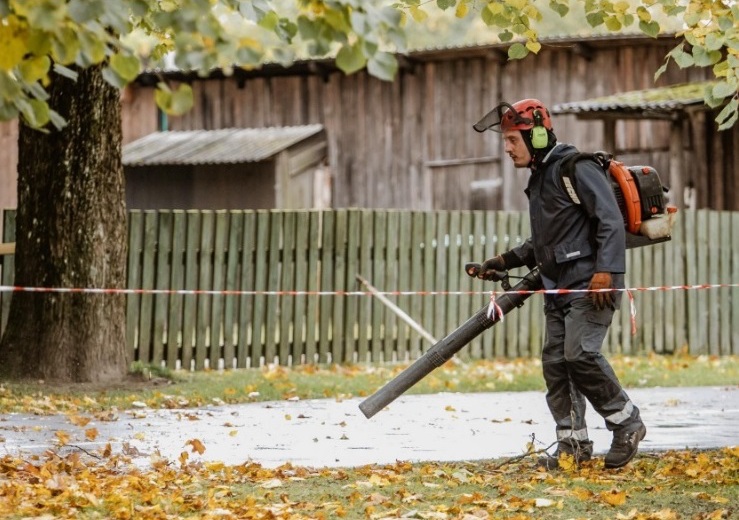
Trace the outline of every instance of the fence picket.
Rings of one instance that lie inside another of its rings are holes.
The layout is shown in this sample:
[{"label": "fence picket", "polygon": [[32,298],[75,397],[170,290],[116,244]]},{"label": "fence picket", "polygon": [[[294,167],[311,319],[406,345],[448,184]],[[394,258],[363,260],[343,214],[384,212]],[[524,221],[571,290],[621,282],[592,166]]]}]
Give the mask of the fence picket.
[{"label": "fence picket", "polygon": [[[177,369],[180,358],[180,349],[183,344],[182,332],[183,328],[183,309],[184,295],[173,295],[169,300],[166,352],[166,366],[170,369]],[[186,214],[182,211],[173,211],[172,228],[171,269],[170,289],[179,290],[184,288],[184,257],[186,249]]]}]

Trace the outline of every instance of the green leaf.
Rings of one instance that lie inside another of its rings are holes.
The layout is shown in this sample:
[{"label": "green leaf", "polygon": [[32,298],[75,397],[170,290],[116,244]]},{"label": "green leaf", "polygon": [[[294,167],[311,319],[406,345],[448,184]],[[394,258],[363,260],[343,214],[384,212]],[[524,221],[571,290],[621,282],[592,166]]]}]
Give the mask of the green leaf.
[{"label": "green leaf", "polygon": [[177,89],[172,93],[170,110],[168,113],[171,115],[183,115],[191,109],[193,105],[193,94],[191,86],[185,83],[178,85]]},{"label": "green leaf", "polygon": [[712,93],[713,97],[718,99],[722,99],[728,97],[737,93],[737,89],[736,85],[732,85],[727,81],[721,81],[713,86]]},{"label": "green leaf", "polygon": [[440,9],[445,10],[456,5],[456,0],[437,0],[437,5]]},{"label": "green leaf", "polygon": [[704,44],[706,49],[709,51],[715,51],[721,49],[724,45],[725,39],[725,35],[714,32],[712,32],[706,35]]},{"label": "green leaf", "polygon": [[530,53],[526,46],[520,43],[514,43],[508,50],[508,58],[511,60],[517,59],[521,59],[525,57]]},{"label": "green leaf", "polygon": [[498,36],[502,43],[503,42],[508,42],[512,40],[514,36],[514,34],[507,30],[505,30],[500,33],[499,34]]},{"label": "green leaf", "polygon": [[565,17],[569,11],[569,7],[566,3],[554,0],[551,0],[549,4],[550,9],[557,13],[561,17]]},{"label": "green leaf", "polygon": [[623,27],[622,24],[616,16],[610,16],[605,19],[605,23],[606,27],[609,31],[616,32],[620,31]]},{"label": "green leaf", "polygon": [[681,68],[686,68],[690,67],[694,65],[694,60],[692,54],[685,52],[681,47],[674,49],[671,53],[672,57],[676,64]]},{"label": "green leaf", "polygon": [[658,22],[652,21],[646,22],[642,21],[639,23],[639,27],[642,32],[651,37],[656,38],[659,34],[660,30],[660,26]]},{"label": "green leaf", "polygon": [[739,101],[735,96],[721,111],[716,118],[716,120],[719,125],[718,129],[721,130],[729,129],[735,125],[739,116]]},{"label": "green leaf", "polygon": [[139,60],[136,56],[130,55],[114,54],[110,59],[110,68],[116,72],[125,82],[130,82],[136,79],[140,71],[140,64]]},{"label": "green leaf", "polygon": [[356,43],[353,45],[344,44],[337,54],[336,61],[337,66],[346,74],[351,74],[365,67],[367,61],[365,56],[362,52],[360,44]]},{"label": "green leaf", "polygon": [[103,1],[99,0],[70,0],[67,6],[67,10],[71,19],[79,24],[83,24],[93,20],[99,19],[106,12],[106,7]]},{"label": "green leaf", "polygon": [[20,99],[15,103],[25,121],[33,128],[40,128],[46,125],[49,121],[49,108],[46,102],[37,100],[32,100]]},{"label": "green leaf", "polygon": [[601,11],[593,13],[589,13],[586,18],[591,27],[596,27],[604,23],[604,15]]},{"label": "green leaf", "polygon": [[24,60],[18,67],[18,71],[25,82],[32,83],[46,78],[51,66],[51,62],[48,56],[32,56],[29,58]]},{"label": "green leaf", "polygon": [[386,81],[392,81],[396,76],[398,65],[397,61],[394,55],[386,52],[378,52],[370,58],[367,64],[368,71],[371,75]]},{"label": "green leaf", "polygon": [[117,88],[122,88],[126,86],[128,82],[127,82],[121,77],[110,67],[105,67],[102,71],[102,75],[105,80],[111,85]]},{"label": "green leaf", "polygon": [[695,65],[703,67],[712,65],[718,62],[721,58],[721,53],[718,51],[711,51],[707,52],[705,48],[698,46],[694,46],[692,50],[693,57]]}]

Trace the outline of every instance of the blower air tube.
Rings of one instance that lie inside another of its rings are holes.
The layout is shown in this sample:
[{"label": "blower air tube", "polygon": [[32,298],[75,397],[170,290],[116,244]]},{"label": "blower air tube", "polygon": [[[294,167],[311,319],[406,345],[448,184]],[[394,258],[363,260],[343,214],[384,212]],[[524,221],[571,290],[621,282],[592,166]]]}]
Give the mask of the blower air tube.
[{"label": "blower air tube", "polygon": [[363,414],[369,419],[435,369],[441,366],[476,337],[499,321],[510,311],[521,306],[532,295],[531,291],[535,291],[542,288],[541,276],[536,268],[531,271],[517,284],[496,299],[498,310],[494,316],[488,317],[488,305],[480,309],[469,319],[447,336],[440,340],[412,364],[376,392],[360,403],[359,407]]}]

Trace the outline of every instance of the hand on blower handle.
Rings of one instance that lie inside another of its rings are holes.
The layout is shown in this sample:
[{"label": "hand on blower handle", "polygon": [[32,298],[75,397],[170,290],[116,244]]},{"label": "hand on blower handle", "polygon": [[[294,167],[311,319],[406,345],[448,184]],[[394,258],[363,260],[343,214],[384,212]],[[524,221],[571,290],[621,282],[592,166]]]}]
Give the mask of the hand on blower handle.
[{"label": "hand on blower handle", "polygon": [[503,280],[508,276],[505,267],[505,263],[501,255],[496,256],[487,260],[483,264],[471,263],[465,264],[465,271],[468,276],[479,278],[485,280],[498,282]]},{"label": "hand on blower handle", "polygon": [[[587,290],[596,291],[603,289],[613,289],[612,277],[610,273],[606,272],[596,272],[591,279],[591,280]],[[602,292],[592,292],[588,294],[592,300],[597,310],[602,310],[607,307],[614,308],[614,293],[611,291],[604,291]]]}]

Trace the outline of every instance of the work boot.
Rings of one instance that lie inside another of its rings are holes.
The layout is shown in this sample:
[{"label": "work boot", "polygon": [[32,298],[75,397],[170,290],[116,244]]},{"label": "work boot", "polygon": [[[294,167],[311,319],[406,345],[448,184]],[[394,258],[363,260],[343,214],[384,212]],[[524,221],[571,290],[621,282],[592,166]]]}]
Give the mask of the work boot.
[{"label": "work boot", "polygon": [[609,452],[606,454],[604,462],[605,468],[613,469],[625,466],[636,455],[639,443],[646,435],[646,427],[641,421],[634,427],[627,427],[614,431],[613,440]]},{"label": "work boot", "polygon": [[537,466],[547,470],[560,469],[559,459],[561,454],[567,454],[573,457],[575,464],[579,465],[583,462],[591,460],[593,451],[593,444],[591,440],[577,442],[574,446],[568,441],[559,442],[557,448],[553,454],[546,453],[537,460]]}]

